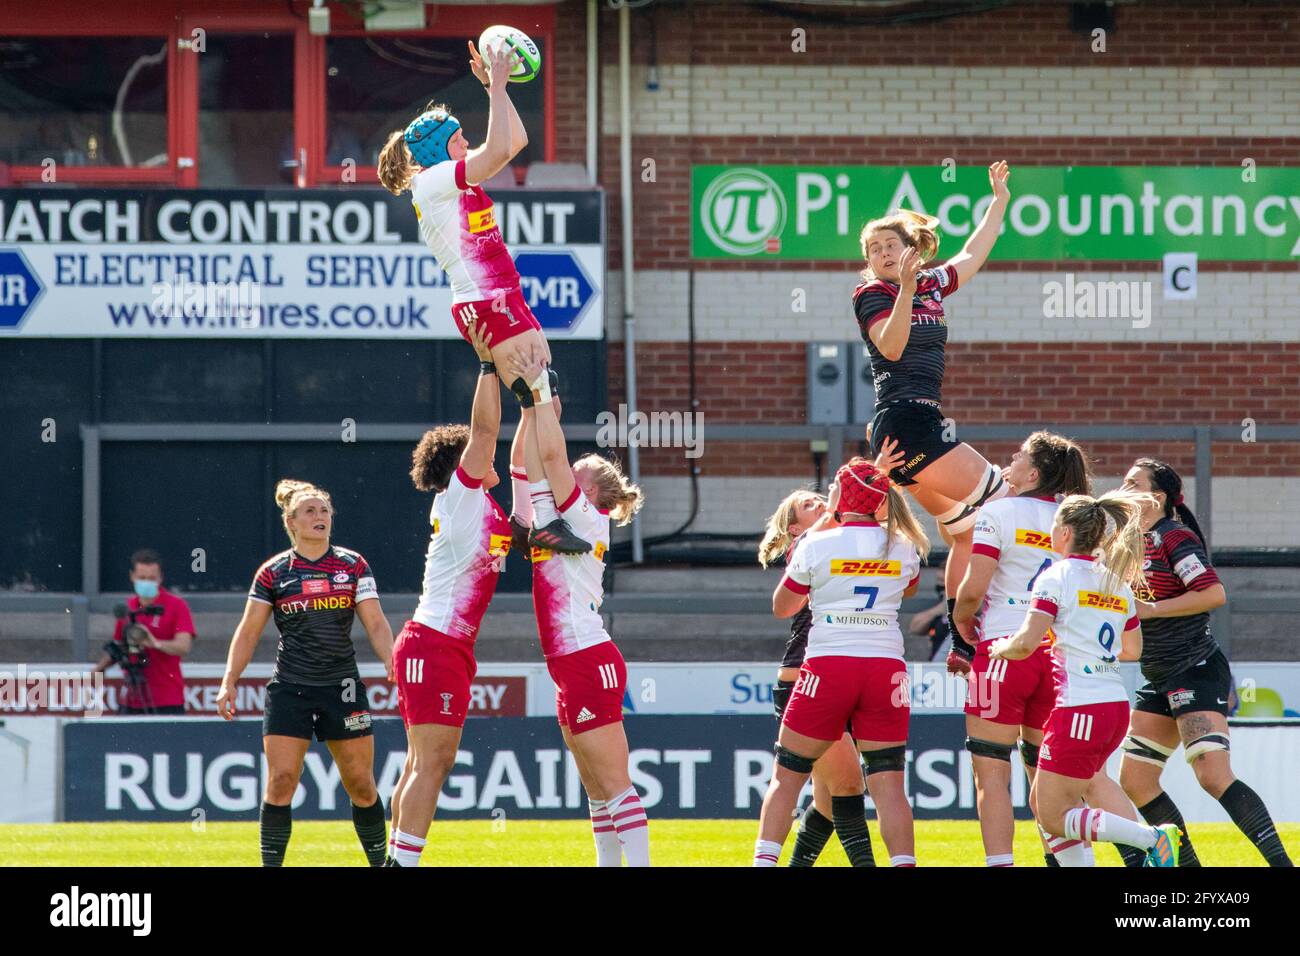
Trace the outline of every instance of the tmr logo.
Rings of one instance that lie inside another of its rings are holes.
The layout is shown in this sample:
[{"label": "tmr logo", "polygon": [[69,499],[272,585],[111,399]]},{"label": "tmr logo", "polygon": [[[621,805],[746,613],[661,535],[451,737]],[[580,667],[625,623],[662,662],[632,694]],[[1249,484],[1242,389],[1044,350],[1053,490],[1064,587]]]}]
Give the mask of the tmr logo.
[{"label": "tmr logo", "polygon": [[1081,608],[1093,608],[1125,614],[1128,612],[1127,602],[1124,598],[1114,595],[1088,591],[1077,591],[1078,603]]},{"label": "tmr logo", "polygon": [[19,249],[0,249],[0,331],[17,331],[44,290],[43,285]]},{"label": "tmr logo", "polygon": [[78,886],[73,885],[69,893],[58,893],[51,897],[50,925],[54,927],[76,928],[81,927],[130,927],[136,937],[147,936],[151,933],[151,893],[81,893]]},{"label": "tmr logo", "polygon": [[575,328],[597,297],[597,290],[575,255],[568,250],[555,252],[521,252],[514,258],[520,277],[520,286],[528,306],[544,329],[568,331]]},{"label": "tmr logo", "polygon": [[887,576],[896,577],[900,576],[901,568],[899,561],[890,561],[847,559],[832,559],[830,571],[832,575],[848,575]]}]

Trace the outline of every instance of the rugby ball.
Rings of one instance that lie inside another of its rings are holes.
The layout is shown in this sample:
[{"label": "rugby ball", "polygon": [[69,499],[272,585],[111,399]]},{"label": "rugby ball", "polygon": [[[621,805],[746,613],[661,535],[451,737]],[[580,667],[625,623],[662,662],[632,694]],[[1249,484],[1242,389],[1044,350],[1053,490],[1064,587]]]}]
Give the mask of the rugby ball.
[{"label": "rugby ball", "polygon": [[509,82],[520,83],[532,81],[540,72],[541,64],[540,51],[536,43],[522,31],[512,27],[501,25],[494,25],[483,31],[479,38],[477,47],[482,57],[487,60],[489,52],[504,43],[518,53],[520,60],[509,77]]}]

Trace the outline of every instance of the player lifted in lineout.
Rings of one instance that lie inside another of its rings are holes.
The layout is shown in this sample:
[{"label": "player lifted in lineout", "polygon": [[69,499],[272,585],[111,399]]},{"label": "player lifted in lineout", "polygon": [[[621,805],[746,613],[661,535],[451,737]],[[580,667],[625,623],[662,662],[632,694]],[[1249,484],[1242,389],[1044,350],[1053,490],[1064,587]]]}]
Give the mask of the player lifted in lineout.
[{"label": "player lifted in lineout", "polygon": [[[496,221],[493,203],[480,185],[505,168],[528,143],[527,133],[507,91],[508,77],[519,56],[503,43],[489,51],[486,65],[471,41],[469,45],[471,71],[489,91],[490,104],[487,137],[481,146],[470,148],[460,124],[444,104],[432,104],[403,130],[393,131],[380,153],[377,172],[380,183],[397,196],[409,189],[422,238],[448,276],[452,291],[452,317],[460,334],[472,345],[468,329],[476,324],[491,343],[491,364],[502,369],[539,359],[549,368],[551,355],[544,333],[522,294],[519,275]],[[561,516],[545,527],[529,530],[514,516],[512,547],[523,549],[529,544],[562,553],[586,553],[592,546],[575,535]],[[517,385],[502,378],[508,388]]]}]

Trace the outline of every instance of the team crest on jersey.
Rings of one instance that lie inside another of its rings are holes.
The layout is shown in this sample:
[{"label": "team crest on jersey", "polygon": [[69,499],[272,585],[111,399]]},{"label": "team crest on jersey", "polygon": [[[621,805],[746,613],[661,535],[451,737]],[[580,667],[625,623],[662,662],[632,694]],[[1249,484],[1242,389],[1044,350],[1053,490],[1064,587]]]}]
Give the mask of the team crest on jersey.
[{"label": "team crest on jersey", "polygon": [[832,559],[829,572],[833,575],[877,576],[888,576],[897,577],[901,575],[901,566],[898,560]]},{"label": "team crest on jersey", "polygon": [[1017,529],[1015,543],[1051,551],[1051,534],[1029,529]]},{"label": "team crest on jersey", "polygon": [[470,211],[467,214],[468,228],[471,233],[478,233],[490,231],[496,227],[494,211],[494,206],[490,205],[483,209]]},{"label": "team crest on jersey", "polygon": [[492,556],[504,556],[510,551],[511,539],[510,535],[490,534],[490,538],[488,548],[488,553]]},{"label": "team crest on jersey", "polygon": [[1128,613],[1127,601],[1120,596],[1091,591],[1077,591],[1079,607],[1084,608],[1094,608],[1105,611],[1110,611],[1124,614]]}]

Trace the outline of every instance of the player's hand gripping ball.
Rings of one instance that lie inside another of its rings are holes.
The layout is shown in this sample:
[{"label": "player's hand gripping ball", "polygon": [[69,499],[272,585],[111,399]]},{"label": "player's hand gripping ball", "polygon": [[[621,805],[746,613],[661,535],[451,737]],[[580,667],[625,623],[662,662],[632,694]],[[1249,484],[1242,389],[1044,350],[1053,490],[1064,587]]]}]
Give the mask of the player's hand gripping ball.
[{"label": "player's hand gripping ball", "polygon": [[513,83],[529,82],[539,75],[541,66],[541,55],[537,44],[523,32],[512,27],[501,25],[494,25],[483,31],[479,38],[477,46],[481,54],[485,56],[499,45],[504,43],[518,55],[519,59],[508,80]]}]

